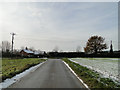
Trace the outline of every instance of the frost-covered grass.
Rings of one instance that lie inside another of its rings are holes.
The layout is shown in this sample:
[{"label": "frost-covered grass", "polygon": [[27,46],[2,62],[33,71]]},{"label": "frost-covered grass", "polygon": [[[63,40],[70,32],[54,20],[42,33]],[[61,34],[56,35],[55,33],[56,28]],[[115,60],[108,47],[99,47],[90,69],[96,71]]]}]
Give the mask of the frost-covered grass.
[{"label": "frost-covered grass", "polygon": [[36,65],[46,60],[46,59],[32,58],[18,59],[9,59],[7,58],[5,59],[6,58],[2,59],[2,68],[1,66],[2,70],[2,73],[0,74],[0,78],[2,78],[2,81],[8,78],[10,78],[14,76],[19,73],[20,73],[29,68],[32,66]]},{"label": "frost-covered grass", "polygon": [[68,64],[74,71],[84,82],[85,83],[87,84],[89,88],[120,88],[120,85],[119,85],[112,80],[113,79],[108,78],[100,77],[100,75],[97,71],[96,73],[95,71],[83,66],[68,59],[63,59],[67,64],[68,62]]},{"label": "frost-covered grass", "polygon": [[120,77],[118,73],[118,60],[120,60],[120,59],[116,58],[72,58],[69,60],[72,60],[80,64],[81,65],[96,71],[100,73],[103,77],[111,78],[111,79],[119,81],[119,77]]}]

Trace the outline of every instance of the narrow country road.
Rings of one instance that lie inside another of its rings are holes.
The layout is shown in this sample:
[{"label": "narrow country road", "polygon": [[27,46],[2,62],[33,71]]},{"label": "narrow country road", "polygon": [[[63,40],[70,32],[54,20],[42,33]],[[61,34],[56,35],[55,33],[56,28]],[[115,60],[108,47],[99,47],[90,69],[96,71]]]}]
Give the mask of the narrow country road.
[{"label": "narrow country road", "polygon": [[57,59],[49,59],[48,61],[39,67],[36,71],[32,72],[24,77],[20,79],[22,80],[18,81],[9,87],[10,88],[85,88],[82,84],[67,67],[62,61],[63,60]]}]

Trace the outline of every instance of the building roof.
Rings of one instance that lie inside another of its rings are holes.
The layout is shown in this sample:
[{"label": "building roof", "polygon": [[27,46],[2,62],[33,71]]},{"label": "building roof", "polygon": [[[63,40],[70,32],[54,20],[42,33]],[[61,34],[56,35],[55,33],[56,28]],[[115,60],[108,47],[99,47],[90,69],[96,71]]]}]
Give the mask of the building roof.
[{"label": "building roof", "polygon": [[35,51],[34,54],[36,55],[41,54],[39,52]]},{"label": "building roof", "polygon": [[23,51],[27,53],[29,53],[33,54],[35,52],[28,50],[24,49]]},{"label": "building roof", "polygon": [[44,51],[34,51],[23,49],[25,50],[21,50],[27,53],[36,55],[40,54],[44,54]]}]

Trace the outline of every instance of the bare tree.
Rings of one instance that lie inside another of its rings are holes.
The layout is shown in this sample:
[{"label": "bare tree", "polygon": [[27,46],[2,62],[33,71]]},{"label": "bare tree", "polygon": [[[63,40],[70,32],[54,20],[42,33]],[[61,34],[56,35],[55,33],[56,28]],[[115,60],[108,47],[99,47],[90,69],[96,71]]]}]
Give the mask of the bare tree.
[{"label": "bare tree", "polygon": [[30,47],[29,50],[34,51],[35,51],[35,48],[34,47]]},{"label": "bare tree", "polygon": [[24,50],[26,48],[23,46],[21,46],[21,50]]},{"label": "bare tree", "polygon": [[88,41],[85,48],[84,49],[85,52],[88,53],[97,53],[98,51],[102,51],[103,49],[107,49],[107,45],[108,44],[104,43],[105,38],[104,38],[100,36],[91,36],[88,40]]},{"label": "bare tree", "polygon": [[63,52],[62,48],[60,51],[61,52]]},{"label": "bare tree", "polygon": [[6,41],[2,41],[2,45],[1,46],[2,52],[7,52],[11,50],[11,46],[10,42]]},{"label": "bare tree", "polygon": [[59,49],[58,46],[55,46],[54,50],[53,48],[53,52],[58,52]]},{"label": "bare tree", "polygon": [[0,43],[0,59],[2,56],[2,45]]},{"label": "bare tree", "polygon": [[78,47],[77,45],[76,52],[80,52],[81,51],[81,47],[79,45]]}]

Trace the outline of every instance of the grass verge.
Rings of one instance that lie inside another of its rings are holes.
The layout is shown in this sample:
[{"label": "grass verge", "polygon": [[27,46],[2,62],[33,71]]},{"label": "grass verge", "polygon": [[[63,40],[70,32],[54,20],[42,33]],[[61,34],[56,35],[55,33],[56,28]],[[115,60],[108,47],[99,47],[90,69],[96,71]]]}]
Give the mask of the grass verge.
[{"label": "grass verge", "polygon": [[66,58],[64,58],[63,61],[65,61],[74,71],[84,82],[85,83],[89,86],[88,87],[92,89],[93,88],[120,88],[120,85],[118,85],[110,79],[108,78],[101,78],[99,74],[99,73],[96,72],[87,68],[80,65],[71,61]]},{"label": "grass verge", "polygon": [[32,58],[18,59],[9,59],[7,58],[5,59],[6,58],[2,59],[2,68],[1,66],[2,70],[2,73],[0,73],[0,78],[2,78],[2,82],[3,81],[8,78],[10,78],[16,75],[17,74],[18,74],[33,66],[34,66],[46,60],[46,59]]}]

